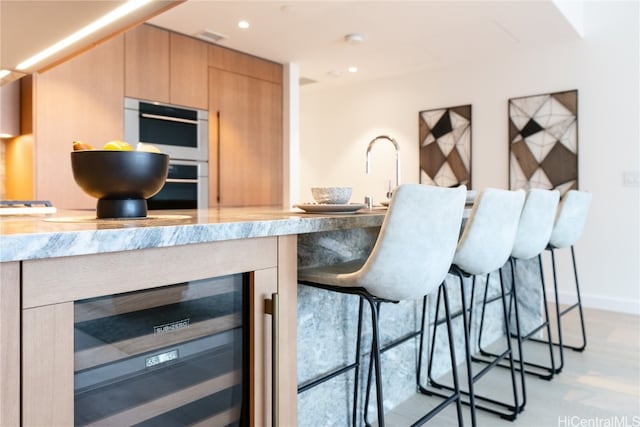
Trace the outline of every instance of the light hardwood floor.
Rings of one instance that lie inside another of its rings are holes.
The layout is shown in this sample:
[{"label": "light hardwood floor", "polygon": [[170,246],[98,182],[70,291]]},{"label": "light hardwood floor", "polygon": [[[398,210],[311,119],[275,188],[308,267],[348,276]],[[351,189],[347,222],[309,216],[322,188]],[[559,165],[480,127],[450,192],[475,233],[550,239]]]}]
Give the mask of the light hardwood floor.
[{"label": "light hardwood floor", "polygon": [[[479,426],[547,427],[603,427],[607,426],[640,427],[640,316],[590,309],[585,309],[585,316],[588,344],[584,352],[580,353],[572,350],[564,350],[565,360],[564,369],[549,382],[530,375],[526,376],[527,396],[526,408],[513,423],[482,411],[477,411]],[[409,426],[438,402],[437,398],[417,394],[389,412],[386,417],[386,426]],[[568,344],[578,343],[579,325],[576,309],[563,317],[563,336]],[[441,426],[456,425],[455,408],[451,406],[426,425]],[[480,380],[483,390],[491,390],[493,384],[499,384],[500,376],[506,375],[507,370],[495,369]],[[542,357],[543,345],[529,342],[523,350],[526,356]],[[468,406],[463,408],[465,416],[465,426],[471,426]]]}]

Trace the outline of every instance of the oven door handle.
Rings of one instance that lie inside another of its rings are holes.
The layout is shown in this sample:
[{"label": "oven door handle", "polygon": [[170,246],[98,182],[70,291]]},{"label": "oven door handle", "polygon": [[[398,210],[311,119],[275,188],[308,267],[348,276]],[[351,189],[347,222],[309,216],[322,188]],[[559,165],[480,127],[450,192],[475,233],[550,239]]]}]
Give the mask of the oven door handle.
[{"label": "oven door handle", "polygon": [[185,183],[183,184],[190,183],[197,183],[199,182],[198,179],[187,179],[171,178],[167,178],[165,181],[165,182],[170,183]]},{"label": "oven door handle", "polygon": [[160,120],[176,122],[198,125],[198,121],[197,120],[193,120],[174,117],[158,115],[154,114],[145,113],[141,113],[140,116],[144,118],[156,119]]}]

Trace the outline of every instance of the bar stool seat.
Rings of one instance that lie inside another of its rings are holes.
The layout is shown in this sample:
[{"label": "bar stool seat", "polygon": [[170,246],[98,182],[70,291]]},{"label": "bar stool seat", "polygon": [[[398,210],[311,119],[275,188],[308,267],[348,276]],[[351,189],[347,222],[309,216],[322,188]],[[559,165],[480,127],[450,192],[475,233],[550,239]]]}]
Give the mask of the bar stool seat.
[{"label": "bar stool seat", "polygon": [[[467,189],[463,186],[453,189],[414,184],[406,184],[398,187],[394,194],[374,248],[366,260],[355,260],[351,262],[323,267],[299,269],[298,274],[298,283],[337,292],[358,295],[360,303],[356,358],[360,357],[363,300],[368,303],[371,313],[372,339],[367,386],[363,412],[365,424],[369,425],[367,411],[373,369],[375,373],[377,416],[379,426],[384,426],[384,401],[382,388],[380,355],[382,351],[379,335],[379,316],[381,303],[423,298],[423,318],[421,330],[409,335],[406,339],[422,335],[424,327],[424,307],[427,295],[441,288],[445,295],[445,310],[449,320],[448,299],[443,283],[454,255],[462,220]],[[456,405],[459,426],[463,424],[455,355],[449,321],[448,325],[450,352],[454,390],[445,400],[418,420],[414,425],[423,424],[450,404]],[[355,370],[353,424],[356,425],[359,361],[352,365]]]},{"label": "bar stool seat", "polygon": [[[475,408],[482,409],[499,415],[512,421],[523,408],[518,395],[514,364],[514,354],[511,344],[504,283],[502,279],[502,267],[508,260],[512,251],[525,196],[522,190],[515,191],[487,188],[479,193],[459,241],[453,263],[451,273],[458,276],[460,287],[460,300],[465,342],[468,390],[461,392],[469,398],[466,402],[471,408],[472,426],[477,425]],[[467,313],[473,309],[473,296],[475,289],[475,275],[487,275],[487,286],[489,285],[488,275],[496,270],[499,272],[502,304],[507,340],[507,348],[494,362],[475,373],[472,364],[472,352],[470,344],[470,320]],[[477,395],[474,390],[474,384],[500,361],[507,359],[511,368],[511,389],[514,403],[503,402],[493,397]],[[432,378],[431,370],[438,322],[438,307],[436,307],[428,376],[430,386],[437,388],[452,388]],[[473,276],[470,302],[467,306],[467,292],[463,278]],[[495,406],[505,408],[507,412],[496,410]],[[524,383],[520,386],[524,394]],[[432,390],[433,395],[439,393]],[[524,382],[523,375],[520,381]]]}]

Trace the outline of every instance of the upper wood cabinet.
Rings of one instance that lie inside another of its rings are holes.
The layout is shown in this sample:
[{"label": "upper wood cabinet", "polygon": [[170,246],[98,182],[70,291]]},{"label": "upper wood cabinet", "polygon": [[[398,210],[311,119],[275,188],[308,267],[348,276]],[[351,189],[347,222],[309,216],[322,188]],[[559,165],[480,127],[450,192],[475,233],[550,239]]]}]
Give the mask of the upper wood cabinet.
[{"label": "upper wood cabinet", "polygon": [[125,96],[169,103],[170,98],[169,89],[169,71],[170,67],[169,56],[169,32],[149,25],[141,25],[125,33]]},{"label": "upper wood cabinet", "polygon": [[282,65],[250,55],[214,45],[209,45],[208,50],[208,59],[209,67],[212,67],[270,82],[278,84],[282,84],[283,78],[283,72]]},{"label": "upper wood cabinet", "polygon": [[124,76],[123,69],[124,47],[123,36],[119,36],[41,74],[34,75],[33,110],[35,196],[36,200],[50,200],[57,208],[95,208],[96,200],[85,194],[74,181],[71,168],[70,155],[73,140],[82,140],[98,148],[110,140],[123,138],[124,120],[123,110]]},{"label": "upper wood cabinet", "polygon": [[189,37],[174,33],[170,33],[170,102],[174,104],[183,105],[205,110],[208,108],[207,73],[208,68],[207,43]]},{"label": "upper wood cabinet", "polygon": [[182,35],[148,25],[142,25],[127,32],[125,36],[125,96],[168,103],[202,109],[206,109],[208,101],[207,94],[207,66],[208,60],[207,43]]}]

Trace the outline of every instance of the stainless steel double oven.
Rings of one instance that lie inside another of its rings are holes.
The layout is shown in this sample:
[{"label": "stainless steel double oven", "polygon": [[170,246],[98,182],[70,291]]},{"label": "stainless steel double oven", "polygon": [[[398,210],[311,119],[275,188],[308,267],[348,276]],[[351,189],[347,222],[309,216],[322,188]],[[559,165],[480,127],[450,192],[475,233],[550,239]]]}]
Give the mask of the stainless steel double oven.
[{"label": "stainless steel double oven", "polygon": [[148,209],[208,209],[208,137],[209,131],[207,111],[194,109],[131,98],[125,98],[124,106],[125,116],[125,140],[134,144],[138,142],[153,144],[170,156],[169,174],[165,184],[161,191],[147,201]]}]

